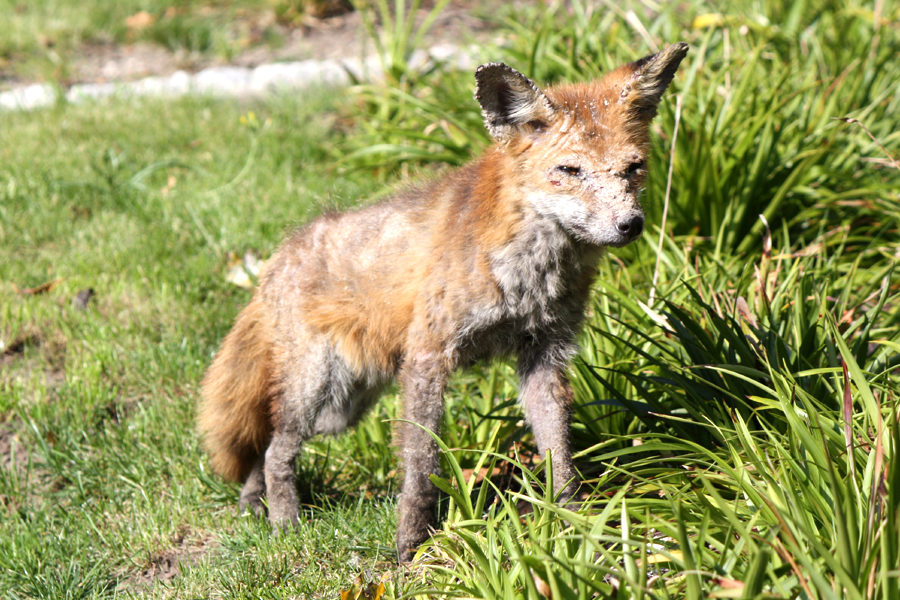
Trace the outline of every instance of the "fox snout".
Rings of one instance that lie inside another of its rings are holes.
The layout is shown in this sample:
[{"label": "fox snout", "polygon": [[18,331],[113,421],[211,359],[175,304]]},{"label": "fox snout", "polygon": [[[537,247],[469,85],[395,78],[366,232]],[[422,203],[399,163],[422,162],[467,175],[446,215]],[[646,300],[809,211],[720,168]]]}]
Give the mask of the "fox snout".
[{"label": "fox snout", "polygon": [[614,223],[616,230],[624,240],[623,245],[635,240],[639,237],[643,230],[644,224],[644,216],[642,212],[636,211],[632,211],[616,218]]}]

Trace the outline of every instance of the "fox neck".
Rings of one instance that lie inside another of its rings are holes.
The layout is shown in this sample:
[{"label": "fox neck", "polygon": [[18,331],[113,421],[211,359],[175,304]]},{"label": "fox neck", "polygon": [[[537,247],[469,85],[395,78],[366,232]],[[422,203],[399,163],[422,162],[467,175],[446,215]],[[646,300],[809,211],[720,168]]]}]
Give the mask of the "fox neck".
[{"label": "fox neck", "polygon": [[506,232],[505,238],[490,246],[488,258],[492,274],[499,289],[505,309],[515,317],[525,318],[531,328],[564,320],[579,319],[603,249],[577,240],[554,219],[535,210],[525,197],[525,192],[516,180],[517,170],[513,159],[499,148],[487,154],[481,176],[495,183],[494,193],[479,199],[490,203],[493,214],[489,221],[494,229]]}]

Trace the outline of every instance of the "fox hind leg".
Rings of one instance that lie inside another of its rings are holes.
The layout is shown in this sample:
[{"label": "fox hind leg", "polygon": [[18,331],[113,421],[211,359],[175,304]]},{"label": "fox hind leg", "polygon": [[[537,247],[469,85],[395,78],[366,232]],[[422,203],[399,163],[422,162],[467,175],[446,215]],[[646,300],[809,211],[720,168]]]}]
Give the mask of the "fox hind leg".
[{"label": "fox hind leg", "polygon": [[255,472],[248,478],[245,489],[250,496],[256,493],[262,481],[267,498],[270,522],[277,526],[286,526],[299,522],[299,502],[296,483],[295,462],[304,441],[317,434],[337,434],[355,423],[373,403],[384,383],[381,378],[368,379],[361,376],[340,356],[332,344],[320,337],[312,337],[306,345],[295,344],[296,350],[283,371],[282,396],[274,414],[275,429],[261,469],[264,481],[254,480]]},{"label": "fox hind leg", "polygon": [[295,470],[295,461],[301,447],[303,439],[298,433],[296,425],[277,429],[267,450],[265,456],[264,479],[269,512],[268,517],[270,522],[277,527],[286,527],[299,523],[299,500],[297,492]]},{"label": "fox hind leg", "polygon": [[245,481],[242,488],[239,501],[239,507],[241,511],[250,510],[254,515],[261,516],[265,514],[265,510],[263,502],[265,495],[264,458],[264,454],[261,454],[257,459]]},{"label": "fox hind leg", "polygon": [[264,456],[263,477],[268,506],[269,521],[277,527],[294,525],[299,521],[299,501],[296,482],[295,462],[304,441],[313,435],[312,426],[322,406],[329,401],[327,397],[331,389],[327,346],[323,342],[313,343],[307,336],[306,343],[301,343],[305,337],[298,335],[282,366],[282,387],[280,396],[273,410],[274,432]]}]

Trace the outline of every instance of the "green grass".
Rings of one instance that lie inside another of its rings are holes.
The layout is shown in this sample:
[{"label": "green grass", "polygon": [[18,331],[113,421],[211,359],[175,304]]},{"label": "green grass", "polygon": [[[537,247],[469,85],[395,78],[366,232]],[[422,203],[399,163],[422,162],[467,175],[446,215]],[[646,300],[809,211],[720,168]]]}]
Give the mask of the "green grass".
[{"label": "green grass", "polygon": [[[226,282],[226,252],[269,254],[285,232],[325,208],[338,207],[372,190],[365,177],[333,174],[328,146],[306,144],[307,139],[334,139],[334,115],[322,100],[273,100],[253,109],[209,100],[149,101],[0,115],[3,130],[16,142],[2,149],[0,217],[0,338],[5,343],[0,388],[3,441],[0,588],[22,597],[102,597],[111,593],[162,595],[251,588],[283,579],[278,590],[299,594],[340,586],[358,573],[346,555],[361,546],[368,562],[384,560],[391,546],[393,511],[389,447],[379,448],[367,458],[344,449],[354,438],[318,443],[304,461],[311,515],[310,530],[284,540],[267,540],[271,532],[255,521],[235,516],[236,491],[208,473],[192,426],[198,381],[217,343],[250,293]],[[140,577],[168,558],[199,562],[190,582],[177,579],[171,589],[160,589],[152,577]],[[79,290],[91,287],[96,293],[87,310],[79,312],[69,304]],[[318,538],[313,561],[302,560],[304,537]],[[24,295],[19,290],[58,280],[58,284],[45,294]],[[351,456],[344,473],[326,455]],[[344,563],[347,570],[318,568],[322,563]],[[306,562],[306,574],[296,572],[296,564]]]},{"label": "green grass", "polygon": [[[648,52],[645,35],[658,42],[685,39],[693,46],[654,126],[654,156],[645,200],[650,228],[641,241],[604,260],[572,375],[577,404],[573,435],[586,485],[583,505],[559,507],[543,487],[543,471],[516,403],[516,379],[506,363],[482,365],[453,378],[445,423],[444,523],[412,568],[396,566],[392,552],[397,463],[390,446],[391,420],[399,416],[395,391],[353,432],[310,444],[298,465],[305,516],[299,531],[275,536],[264,522],[236,514],[237,489],[210,473],[194,429],[194,406],[203,369],[250,291],[228,283],[229,253],[269,255],[286,231],[319,213],[383,194],[401,174],[464,161],[487,143],[471,93],[472,74],[442,69],[419,75],[402,69],[404,21],[382,39],[391,87],[359,86],[346,102],[331,94],[271,98],[250,104],[208,99],[114,101],[0,115],[0,594],[12,598],[221,598],[376,597],[383,582],[384,597],[579,598],[900,598],[900,481],[898,403],[900,356],[900,181],[896,83],[900,78],[896,4],[884,2],[879,22],[869,5],[837,3],[696,3],[631,7],[641,27],[616,6],[525,7],[497,17],[504,46],[484,51],[546,81],[583,79]],[[678,95],[681,101],[667,221],[661,224]],[[78,291],[96,291],[86,311],[71,305]]]}]

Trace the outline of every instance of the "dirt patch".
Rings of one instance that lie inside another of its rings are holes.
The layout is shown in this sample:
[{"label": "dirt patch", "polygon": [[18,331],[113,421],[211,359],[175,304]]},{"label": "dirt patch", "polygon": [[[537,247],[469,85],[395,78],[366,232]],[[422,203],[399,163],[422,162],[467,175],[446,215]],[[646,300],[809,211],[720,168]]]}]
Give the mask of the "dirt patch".
[{"label": "dirt patch", "polygon": [[[367,37],[362,17],[359,13],[352,12],[322,19],[306,18],[297,26],[267,23],[266,27],[275,28],[283,42],[276,45],[261,43],[252,45],[230,59],[179,52],[172,52],[159,45],[146,42],[122,45],[112,44],[88,44],[79,49],[68,68],[65,84],[130,81],[150,76],[168,75],[180,69],[191,71],[228,64],[248,68],[272,62],[350,58],[357,58],[374,52],[373,44]],[[483,5],[467,2],[454,2],[444,9],[430,30],[426,40],[429,45],[450,43],[457,44],[486,39],[490,30],[485,21],[477,16],[476,6],[483,11]],[[244,28],[253,31],[260,28],[257,23],[251,22]],[[423,9],[418,16],[420,22],[425,18],[427,11]],[[247,19],[259,18],[248,14]]]},{"label": "dirt patch", "polygon": [[100,44],[90,44],[83,47],[74,60],[67,83],[123,81],[168,74],[190,65],[186,57],[181,57],[160,46],[149,43],[137,43],[132,45]]},{"label": "dirt patch", "polygon": [[[64,368],[66,347],[65,339],[60,335],[49,338],[45,337],[36,329],[29,330],[0,345],[0,383],[14,383],[18,381],[32,381],[36,373],[42,372],[46,389],[54,390],[65,382],[65,372]],[[37,353],[29,352],[30,349],[37,349]]]},{"label": "dirt patch", "polygon": [[11,481],[16,481],[18,485],[8,486],[9,494],[0,493],[0,513],[26,515],[31,508],[45,502],[45,496],[40,492],[45,489],[44,482],[50,478],[43,459],[32,452],[23,440],[27,435],[23,435],[25,425],[18,417],[0,424],[0,469],[4,470]]},{"label": "dirt patch", "polygon": [[[20,472],[24,470],[28,463],[28,455],[20,441],[18,433],[19,426],[19,421],[10,421],[12,422],[0,423],[0,466],[5,469]],[[0,496],[0,503],[6,504],[2,496]]]},{"label": "dirt patch", "polygon": [[4,367],[12,363],[24,354],[26,347],[31,346],[39,346],[40,340],[36,334],[32,333],[28,333],[13,339],[10,343],[2,345],[2,351],[0,351],[0,367]]},{"label": "dirt patch", "polygon": [[200,561],[204,555],[211,551],[216,545],[214,538],[208,534],[192,534],[186,529],[172,538],[172,546],[151,554],[144,566],[137,570],[123,574],[120,587],[130,590],[147,590],[159,582],[167,582],[179,576],[184,571]]},{"label": "dirt patch", "polygon": [[[9,423],[1,423],[0,428],[0,469],[17,473],[21,472],[24,468],[27,460],[15,430]],[[21,500],[15,495],[0,494],[0,506],[10,514],[14,514],[20,510]]]}]

